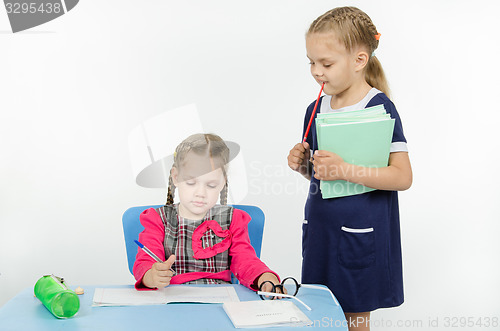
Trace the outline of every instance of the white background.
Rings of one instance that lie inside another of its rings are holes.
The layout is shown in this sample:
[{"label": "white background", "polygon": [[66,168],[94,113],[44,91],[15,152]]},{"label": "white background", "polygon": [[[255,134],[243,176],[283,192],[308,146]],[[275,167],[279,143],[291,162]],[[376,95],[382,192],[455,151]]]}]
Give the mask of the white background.
[{"label": "white background", "polygon": [[247,167],[249,193],[242,203],[259,205],[267,214],[262,259],[281,275],[301,277],[301,229],[307,182],[287,168],[286,157],[291,146],[300,141],[305,107],[316,98],[319,88],[310,75],[304,44],[304,33],[315,18],[333,7],[352,4],[368,12],[382,35],[377,54],[387,74],[395,103],[403,121],[414,172],[414,186],[400,195],[405,291],[405,302],[400,308],[380,310],[372,314],[374,330],[388,330],[388,324],[407,323],[398,329],[422,329],[437,318],[442,329],[447,317],[500,317],[499,204],[498,150],[499,30],[497,22],[500,5],[495,1],[276,1],[134,1],[82,1],[65,16],[25,32],[12,34],[5,11],[0,8],[0,306],[46,273],[63,276],[70,285],[102,284],[133,284],[127,265],[121,223],[122,212],[131,206],[164,203],[165,190],[139,188],[133,178],[128,149],[128,133],[144,120],[179,106],[196,103],[204,128],[241,145]]}]

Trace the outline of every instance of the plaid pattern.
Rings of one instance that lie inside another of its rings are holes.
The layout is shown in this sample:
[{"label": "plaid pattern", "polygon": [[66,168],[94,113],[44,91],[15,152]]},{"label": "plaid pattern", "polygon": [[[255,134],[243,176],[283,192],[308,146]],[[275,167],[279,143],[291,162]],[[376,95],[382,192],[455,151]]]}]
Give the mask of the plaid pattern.
[{"label": "plaid pattern", "polygon": [[[195,221],[182,218],[178,214],[178,204],[162,206],[156,210],[162,219],[165,229],[164,247],[167,259],[170,251],[177,256],[173,267],[178,274],[193,272],[206,272],[215,273],[228,270],[230,261],[228,250],[209,258],[196,260],[193,256],[192,241],[193,231],[206,220],[213,220],[217,221],[223,230],[229,229],[232,217],[233,207],[227,206],[214,206],[207,214],[204,219]],[[224,239],[215,235],[215,234],[210,228],[202,237],[202,247],[205,248],[219,243]],[[222,284],[227,282],[221,280],[205,278],[188,282],[190,284]]]}]

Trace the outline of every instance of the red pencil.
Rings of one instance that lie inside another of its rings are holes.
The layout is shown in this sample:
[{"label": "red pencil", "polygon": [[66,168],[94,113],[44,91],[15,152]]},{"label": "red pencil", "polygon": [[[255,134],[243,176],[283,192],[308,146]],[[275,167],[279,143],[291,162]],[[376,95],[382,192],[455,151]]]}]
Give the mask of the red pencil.
[{"label": "red pencil", "polygon": [[325,83],[323,81],[317,100],[310,118],[303,140],[303,142],[305,142],[307,138],[312,122],[312,121],[314,118],[317,107],[323,90],[324,86]]}]

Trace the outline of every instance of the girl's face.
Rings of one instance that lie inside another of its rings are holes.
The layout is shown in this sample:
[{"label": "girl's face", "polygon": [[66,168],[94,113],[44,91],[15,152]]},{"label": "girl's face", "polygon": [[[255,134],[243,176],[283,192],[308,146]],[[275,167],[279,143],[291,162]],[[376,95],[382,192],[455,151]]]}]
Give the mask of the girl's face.
[{"label": "girl's face", "polygon": [[186,156],[180,169],[172,168],[172,179],[178,191],[180,200],[179,209],[179,213],[182,217],[193,220],[198,220],[203,219],[207,212],[217,203],[220,193],[226,183],[221,167],[215,169],[214,163],[210,159],[205,156],[201,156],[190,152]]},{"label": "girl's face", "polygon": [[340,39],[336,37],[335,33],[331,32],[329,33],[311,33],[306,38],[306,44],[307,56],[310,61],[312,75],[320,85],[325,82],[324,92],[329,95],[339,96],[348,93],[352,86],[358,83],[360,78],[364,79],[364,74],[360,75],[365,65],[360,66],[359,52],[353,51],[348,51]]}]

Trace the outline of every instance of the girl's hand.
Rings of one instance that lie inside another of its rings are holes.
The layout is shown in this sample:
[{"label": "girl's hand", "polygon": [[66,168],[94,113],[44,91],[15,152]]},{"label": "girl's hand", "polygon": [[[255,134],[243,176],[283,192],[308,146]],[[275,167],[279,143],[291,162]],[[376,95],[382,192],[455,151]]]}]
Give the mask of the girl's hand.
[{"label": "girl's hand", "polygon": [[293,170],[298,172],[304,176],[310,176],[308,168],[308,164],[310,156],[310,148],[307,142],[297,144],[291,149],[287,158],[289,167]]},{"label": "girl's hand", "polygon": [[347,163],[338,154],[322,150],[315,152],[313,162],[315,174],[314,177],[320,180],[325,180],[329,181],[336,180],[343,180],[376,189],[394,191],[402,191],[408,189],[412,183],[412,173],[411,166],[407,152],[392,152],[389,156],[388,166],[377,168],[359,166]]},{"label": "girl's hand", "polygon": [[[273,287],[271,283],[275,285],[281,285],[281,284],[275,274],[269,272],[265,272],[259,277],[257,282],[259,290],[265,292],[273,292]],[[281,288],[277,287],[275,287],[276,291],[276,293],[281,293]],[[283,297],[274,297],[277,299],[281,299]],[[287,293],[286,289],[284,289],[284,293],[286,294]]]},{"label": "girl's hand", "polygon": [[144,285],[150,288],[163,288],[169,285],[172,277],[173,273],[171,269],[172,265],[175,261],[175,255],[171,255],[165,262],[161,263],[157,262],[153,264],[151,268],[145,273],[142,281]]},{"label": "girl's hand", "polygon": [[317,150],[314,154],[312,163],[313,163],[315,172],[314,177],[319,180],[333,181],[334,180],[341,180],[345,179],[346,170],[345,169],[345,165],[347,165],[341,157],[335,153],[323,150]]},{"label": "girl's hand", "polygon": [[[280,283],[278,279],[275,274],[268,272],[264,272],[266,273],[261,274],[258,279],[258,287],[261,291],[268,292],[272,292],[273,288],[271,284],[267,282],[273,283],[275,285],[279,285]],[[262,287],[262,289],[260,289],[261,285],[265,282],[266,282]]]}]

